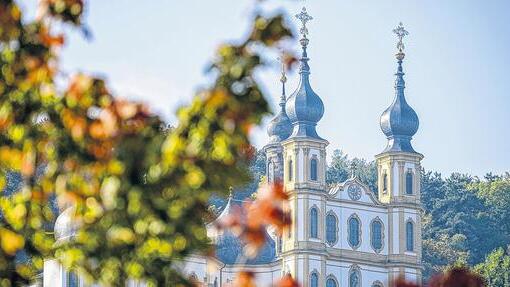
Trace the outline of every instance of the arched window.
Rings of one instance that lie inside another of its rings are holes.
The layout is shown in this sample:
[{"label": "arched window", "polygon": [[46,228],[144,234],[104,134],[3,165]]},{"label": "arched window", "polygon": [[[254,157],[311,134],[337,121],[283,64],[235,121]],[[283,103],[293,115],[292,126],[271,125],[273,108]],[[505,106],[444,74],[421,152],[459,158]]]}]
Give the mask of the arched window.
[{"label": "arched window", "polygon": [[310,211],[310,237],[313,238],[318,238],[318,212],[317,208],[313,207]]},{"label": "arched window", "polygon": [[268,178],[268,182],[270,183],[274,182],[274,164],[272,160],[270,160],[268,164],[268,172],[267,170]]},{"label": "arched window", "polygon": [[326,281],[326,287],[337,287],[337,283],[335,279],[331,277],[329,277]]},{"label": "arched window", "polygon": [[352,248],[357,248],[360,244],[360,223],[359,219],[355,216],[351,216],[349,219],[348,224],[348,230],[349,232],[348,237],[348,241]]},{"label": "arched window", "polygon": [[411,195],[413,194],[413,175],[412,171],[407,171],[406,174],[406,194]]},{"label": "arched window", "polygon": [[349,274],[349,287],[360,287],[361,285],[361,281],[359,269],[355,268],[356,269],[352,269]]},{"label": "arched window", "polygon": [[384,287],[384,285],[379,281],[375,281],[372,285],[372,287]]},{"label": "arched window", "polygon": [[382,231],[383,227],[382,222],[378,219],[376,219],[372,221],[371,226],[371,244],[373,249],[377,252],[381,251],[383,246],[383,238]]},{"label": "arched window", "polygon": [[409,220],[406,224],[406,250],[409,251],[414,251],[414,224],[410,221]]},{"label": "arched window", "polygon": [[310,287],[318,287],[318,283],[319,279],[318,274],[315,272],[313,272],[310,276]]},{"label": "arched window", "polygon": [[327,242],[331,245],[335,244],[337,240],[337,221],[336,216],[330,213],[326,217],[326,238]]},{"label": "arched window", "polygon": [[383,175],[383,192],[387,192],[387,175],[385,172]]},{"label": "arched window", "polygon": [[291,181],[293,180],[293,162],[291,158],[288,162],[288,180]]},{"label": "arched window", "polygon": [[318,177],[318,173],[317,160],[316,158],[312,158],[310,162],[310,179],[313,181],[317,181]]}]

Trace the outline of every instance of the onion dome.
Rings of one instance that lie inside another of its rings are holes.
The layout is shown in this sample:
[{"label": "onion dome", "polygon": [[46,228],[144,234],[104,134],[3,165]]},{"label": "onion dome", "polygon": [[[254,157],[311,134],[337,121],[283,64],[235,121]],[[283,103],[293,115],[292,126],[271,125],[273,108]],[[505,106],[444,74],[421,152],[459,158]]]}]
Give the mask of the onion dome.
[{"label": "onion dome", "polygon": [[76,233],[78,225],[78,222],[74,218],[75,207],[69,207],[63,211],[57,218],[54,225],[54,236],[57,241],[64,241],[69,239],[73,237]]},{"label": "onion dome", "polygon": [[[229,231],[223,231],[220,233],[215,235],[217,237],[212,239],[216,242],[216,257],[222,262],[226,264],[234,264],[244,262],[251,265],[258,264],[266,264],[272,262],[275,257],[275,241],[266,233],[266,242],[258,252],[256,257],[248,259],[247,261],[242,261],[245,245],[243,241]],[[229,216],[240,216],[239,212],[242,212],[241,201],[234,201],[231,195],[224,209],[216,220],[216,222],[224,220]]]},{"label": "onion dome", "polygon": [[388,140],[387,146],[383,152],[415,152],[411,144],[411,140],[418,130],[419,124],[419,120],[416,113],[408,104],[405,98],[404,91],[405,87],[404,74],[402,64],[405,55],[403,51],[404,47],[402,40],[408,33],[400,22],[398,27],[392,31],[400,38],[397,47],[399,51],[396,55],[398,62],[395,85],[395,97],[392,103],[382,114],[380,118],[380,125],[381,129],[386,136]]},{"label": "onion dome", "polygon": [[281,59],[282,63],[282,69],[280,81],[282,84],[282,93],[279,104],[280,110],[277,115],[273,118],[269,124],[267,132],[269,136],[269,143],[277,143],[282,141],[288,138],[292,131],[292,125],[286,113],[285,109],[286,101],[285,84],[287,80],[285,73],[285,69],[283,59]]},{"label": "onion dome", "polygon": [[307,55],[307,47],[309,40],[307,37],[308,31],[305,24],[313,18],[307,13],[305,7],[296,17],[303,23],[300,32],[303,37],[299,40],[302,47],[302,56],[300,60],[300,80],[297,90],[287,99],[286,110],[287,114],[293,126],[291,137],[305,137],[320,138],[316,131],[316,125],[322,117],[324,113],[324,105],[321,99],[313,90],[309,81],[310,67],[308,64],[309,59]]}]

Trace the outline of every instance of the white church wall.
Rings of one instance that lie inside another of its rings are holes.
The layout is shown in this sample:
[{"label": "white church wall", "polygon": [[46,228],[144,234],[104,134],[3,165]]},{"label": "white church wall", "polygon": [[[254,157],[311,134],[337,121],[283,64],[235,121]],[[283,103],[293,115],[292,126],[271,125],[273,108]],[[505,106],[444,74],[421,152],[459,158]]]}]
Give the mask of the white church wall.
[{"label": "white church wall", "polygon": [[404,272],[405,280],[412,282],[416,282],[418,277],[417,272],[417,270],[412,268],[405,268]]},{"label": "white church wall", "polygon": [[373,219],[379,218],[383,224],[383,248],[379,254],[388,254],[388,238],[389,240],[388,231],[388,217],[386,209],[354,204],[356,203],[343,203],[341,204],[330,202],[329,205],[334,206],[338,204],[335,208],[335,212],[340,212],[337,215],[339,219],[339,224],[340,230],[338,235],[339,239],[335,247],[351,250],[353,249],[348,242],[348,221],[351,216],[356,216],[360,219],[361,225],[361,241],[360,246],[355,250],[370,253],[376,253],[374,249],[372,248],[370,240],[370,225]]},{"label": "white church wall", "polygon": [[48,287],[63,286],[63,281],[62,283],[63,275],[63,271],[61,265],[56,261],[58,260],[45,260],[44,262],[43,283],[43,287]]},{"label": "white church wall", "polygon": [[302,148],[299,148],[298,157],[297,161],[298,165],[296,178],[297,178],[299,182],[303,182],[304,180],[304,152]]},{"label": "white church wall", "polygon": [[[301,228],[300,225],[303,225],[305,221],[305,214],[307,214],[305,210],[304,200],[300,198],[297,203],[297,208],[296,212],[297,224],[296,223],[297,230],[294,232],[297,233],[298,239],[299,240],[301,241],[305,240],[305,232],[304,228]],[[298,195],[299,197],[303,195]]]},{"label": "white church wall", "polygon": [[393,245],[393,253],[398,253],[400,248],[399,246],[399,242],[398,238],[400,238],[399,233],[400,235],[399,220],[399,216],[398,209],[392,209],[391,214],[392,212],[392,220],[393,218],[391,225],[392,223],[393,235],[393,236],[394,241],[389,243]]},{"label": "white church wall", "polygon": [[398,196],[399,194],[399,170],[397,162],[393,162],[392,171],[393,169],[392,195],[394,196]]},{"label": "white church wall", "polygon": [[202,256],[190,256],[183,262],[182,269],[182,273],[186,275],[187,276],[191,277],[191,275],[195,275],[197,279],[201,282],[203,282],[205,277],[206,279],[207,277],[208,270],[207,265],[207,258]]},{"label": "white church wall", "polygon": [[360,267],[362,275],[362,282],[361,286],[364,287],[370,287],[377,281],[381,282],[384,286],[388,286],[388,271],[386,268],[366,265],[360,265]]},{"label": "white church wall", "polygon": [[322,275],[325,281],[330,276],[335,278],[339,284],[338,286],[349,286],[349,275],[351,271],[354,266],[359,269],[361,277],[361,287],[371,287],[373,283],[377,281],[381,282],[384,286],[388,286],[388,271],[385,267],[379,266],[375,266],[360,264],[354,264],[350,262],[328,260],[326,264],[326,274]]}]

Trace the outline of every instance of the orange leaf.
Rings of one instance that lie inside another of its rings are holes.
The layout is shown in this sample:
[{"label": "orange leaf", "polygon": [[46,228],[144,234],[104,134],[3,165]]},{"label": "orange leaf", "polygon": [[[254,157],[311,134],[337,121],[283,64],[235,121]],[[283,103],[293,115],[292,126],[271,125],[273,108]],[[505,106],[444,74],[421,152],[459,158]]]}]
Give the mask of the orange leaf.
[{"label": "orange leaf", "polygon": [[242,287],[256,287],[254,280],[255,276],[255,275],[253,272],[249,271],[241,271],[240,273],[239,271],[237,278],[236,278],[233,286]]},{"label": "orange leaf", "polygon": [[276,287],[300,287],[300,284],[289,275],[285,275],[282,279],[279,280],[275,286]]}]

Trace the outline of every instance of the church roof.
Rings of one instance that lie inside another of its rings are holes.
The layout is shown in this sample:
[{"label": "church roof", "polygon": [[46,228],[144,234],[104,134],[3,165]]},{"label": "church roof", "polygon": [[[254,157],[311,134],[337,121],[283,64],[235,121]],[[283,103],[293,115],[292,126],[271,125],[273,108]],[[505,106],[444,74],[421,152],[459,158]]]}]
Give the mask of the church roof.
[{"label": "church roof", "polygon": [[[275,243],[266,231],[266,239],[265,243],[254,258],[250,258],[246,261],[243,261],[243,255],[246,244],[238,237],[227,230],[217,234],[215,239],[216,251],[215,256],[222,262],[226,264],[231,264],[242,263],[246,265],[252,265],[265,264],[274,261],[276,252]],[[226,219],[227,216],[242,216],[242,206],[243,201],[234,200],[232,197],[229,197],[227,204],[215,221],[220,221]]]}]

